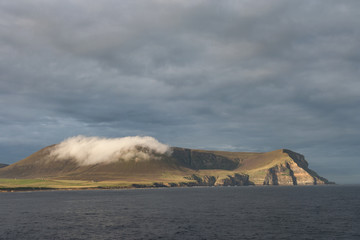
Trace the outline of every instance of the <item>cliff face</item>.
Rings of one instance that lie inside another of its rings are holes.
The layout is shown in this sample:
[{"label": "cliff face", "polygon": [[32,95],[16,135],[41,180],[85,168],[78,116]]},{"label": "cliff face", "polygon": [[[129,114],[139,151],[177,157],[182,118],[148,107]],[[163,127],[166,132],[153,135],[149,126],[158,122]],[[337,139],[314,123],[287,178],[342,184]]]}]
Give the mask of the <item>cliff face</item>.
[{"label": "cliff face", "polygon": [[265,185],[308,185],[327,184],[330,182],[326,179],[321,177],[316,173],[308,168],[308,163],[305,159],[303,155],[284,149],[283,153],[285,156],[283,162],[276,165],[268,169],[263,183]]},{"label": "cliff face", "polygon": [[176,159],[180,163],[187,167],[198,170],[199,169],[221,169],[230,170],[234,169],[238,166],[238,162],[230,159],[224,156],[223,156],[209,152],[204,151],[173,147],[172,150],[172,157]]},{"label": "cliff face", "polygon": [[[177,148],[173,148],[173,152],[172,157],[185,166],[196,170],[201,174],[212,176],[217,179],[214,185],[249,185],[253,184],[260,185],[305,185],[328,184],[328,180],[319,176],[319,175],[308,167],[308,163],[305,159],[303,155],[286,149],[282,149],[264,153],[251,153],[233,152],[211,151]],[[231,173],[219,173],[208,171],[211,169],[225,169],[231,171]],[[246,180],[239,180],[245,176],[249,178]]]}]

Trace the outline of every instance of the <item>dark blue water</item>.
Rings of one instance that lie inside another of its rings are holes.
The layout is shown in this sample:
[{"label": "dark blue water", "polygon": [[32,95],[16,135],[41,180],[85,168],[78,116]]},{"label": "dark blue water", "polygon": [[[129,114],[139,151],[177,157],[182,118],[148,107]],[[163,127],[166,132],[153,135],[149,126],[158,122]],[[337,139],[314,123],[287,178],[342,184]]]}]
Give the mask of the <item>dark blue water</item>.
[{"label": "dark blue water", "polygon": [[119,190],[65,191],[0,193],[0,239],[360,239],[360,186],[311,186],[303,187],[234,187],[147,189]]}]

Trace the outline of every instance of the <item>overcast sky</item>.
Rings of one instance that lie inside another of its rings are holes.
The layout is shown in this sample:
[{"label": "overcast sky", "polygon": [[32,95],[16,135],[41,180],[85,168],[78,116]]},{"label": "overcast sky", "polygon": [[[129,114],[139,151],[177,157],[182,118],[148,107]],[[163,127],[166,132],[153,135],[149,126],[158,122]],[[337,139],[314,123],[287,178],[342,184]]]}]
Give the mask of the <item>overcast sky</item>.
[{"label": "overcast sky", "polygon": [[285,1],[272,0],[206,1],[132,0],[124,1],[110,0],[96,1],[0,0],[0,162],[13,163],[46,146],[76,135],[114,137],[148,135],[172,146],[235,151],[267,151],[285,148],[304,154],[313,169],[323,176],[340,183],[360,183],[360,16],[360,1],[313,0]]}]

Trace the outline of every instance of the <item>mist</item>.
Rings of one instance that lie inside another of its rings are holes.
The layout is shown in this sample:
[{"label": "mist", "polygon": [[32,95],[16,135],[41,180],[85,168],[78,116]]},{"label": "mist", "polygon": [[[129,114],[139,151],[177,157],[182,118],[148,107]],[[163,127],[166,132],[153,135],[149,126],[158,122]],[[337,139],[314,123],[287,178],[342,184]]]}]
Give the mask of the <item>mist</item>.
[{"label": "mist", "polygon": [[111,138],[89,137],[79,135],[69,138],[58,144],[55,147],[50,154],[57,160],[64,160],[71,159],[76,160],[79,165],[89,165],[101,163],[111,163],[119,160],[128,161],[132,160],[135,161],[147,161],[151,159],[157,159],[157,154],[165,154],[169,155],[171,151],[169,146],[160,142],[154,138],[149,136],[131,136],[119,138]]}]

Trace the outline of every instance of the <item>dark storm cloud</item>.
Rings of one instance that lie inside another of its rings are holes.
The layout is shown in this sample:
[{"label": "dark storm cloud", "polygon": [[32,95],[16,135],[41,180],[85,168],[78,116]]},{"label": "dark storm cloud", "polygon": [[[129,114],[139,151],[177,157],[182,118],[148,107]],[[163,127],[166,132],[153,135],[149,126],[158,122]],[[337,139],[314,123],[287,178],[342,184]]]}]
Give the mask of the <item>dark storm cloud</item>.
[{"label": "dark storm cloud", "polygon": [[[359,142],[360,98],[359,64],[360,58],[359,1],[117,1],[0,1],[0,149],[14,149],[9,146],[23,146],[32,151],[39,147],[58,142],[67,137],[79,134],[118,137],[129,135],[150,135],[171,145],[241,151],[265,151],[280,148],[289,148],[304,153],[320,170],[325,169],[332,176],[336,162],[327,160],[332,153],[343,157],[343,169],[354,166],[360,153],[355,143]],[[0,161],[14,161],[14,150],[4,151]]]}]

